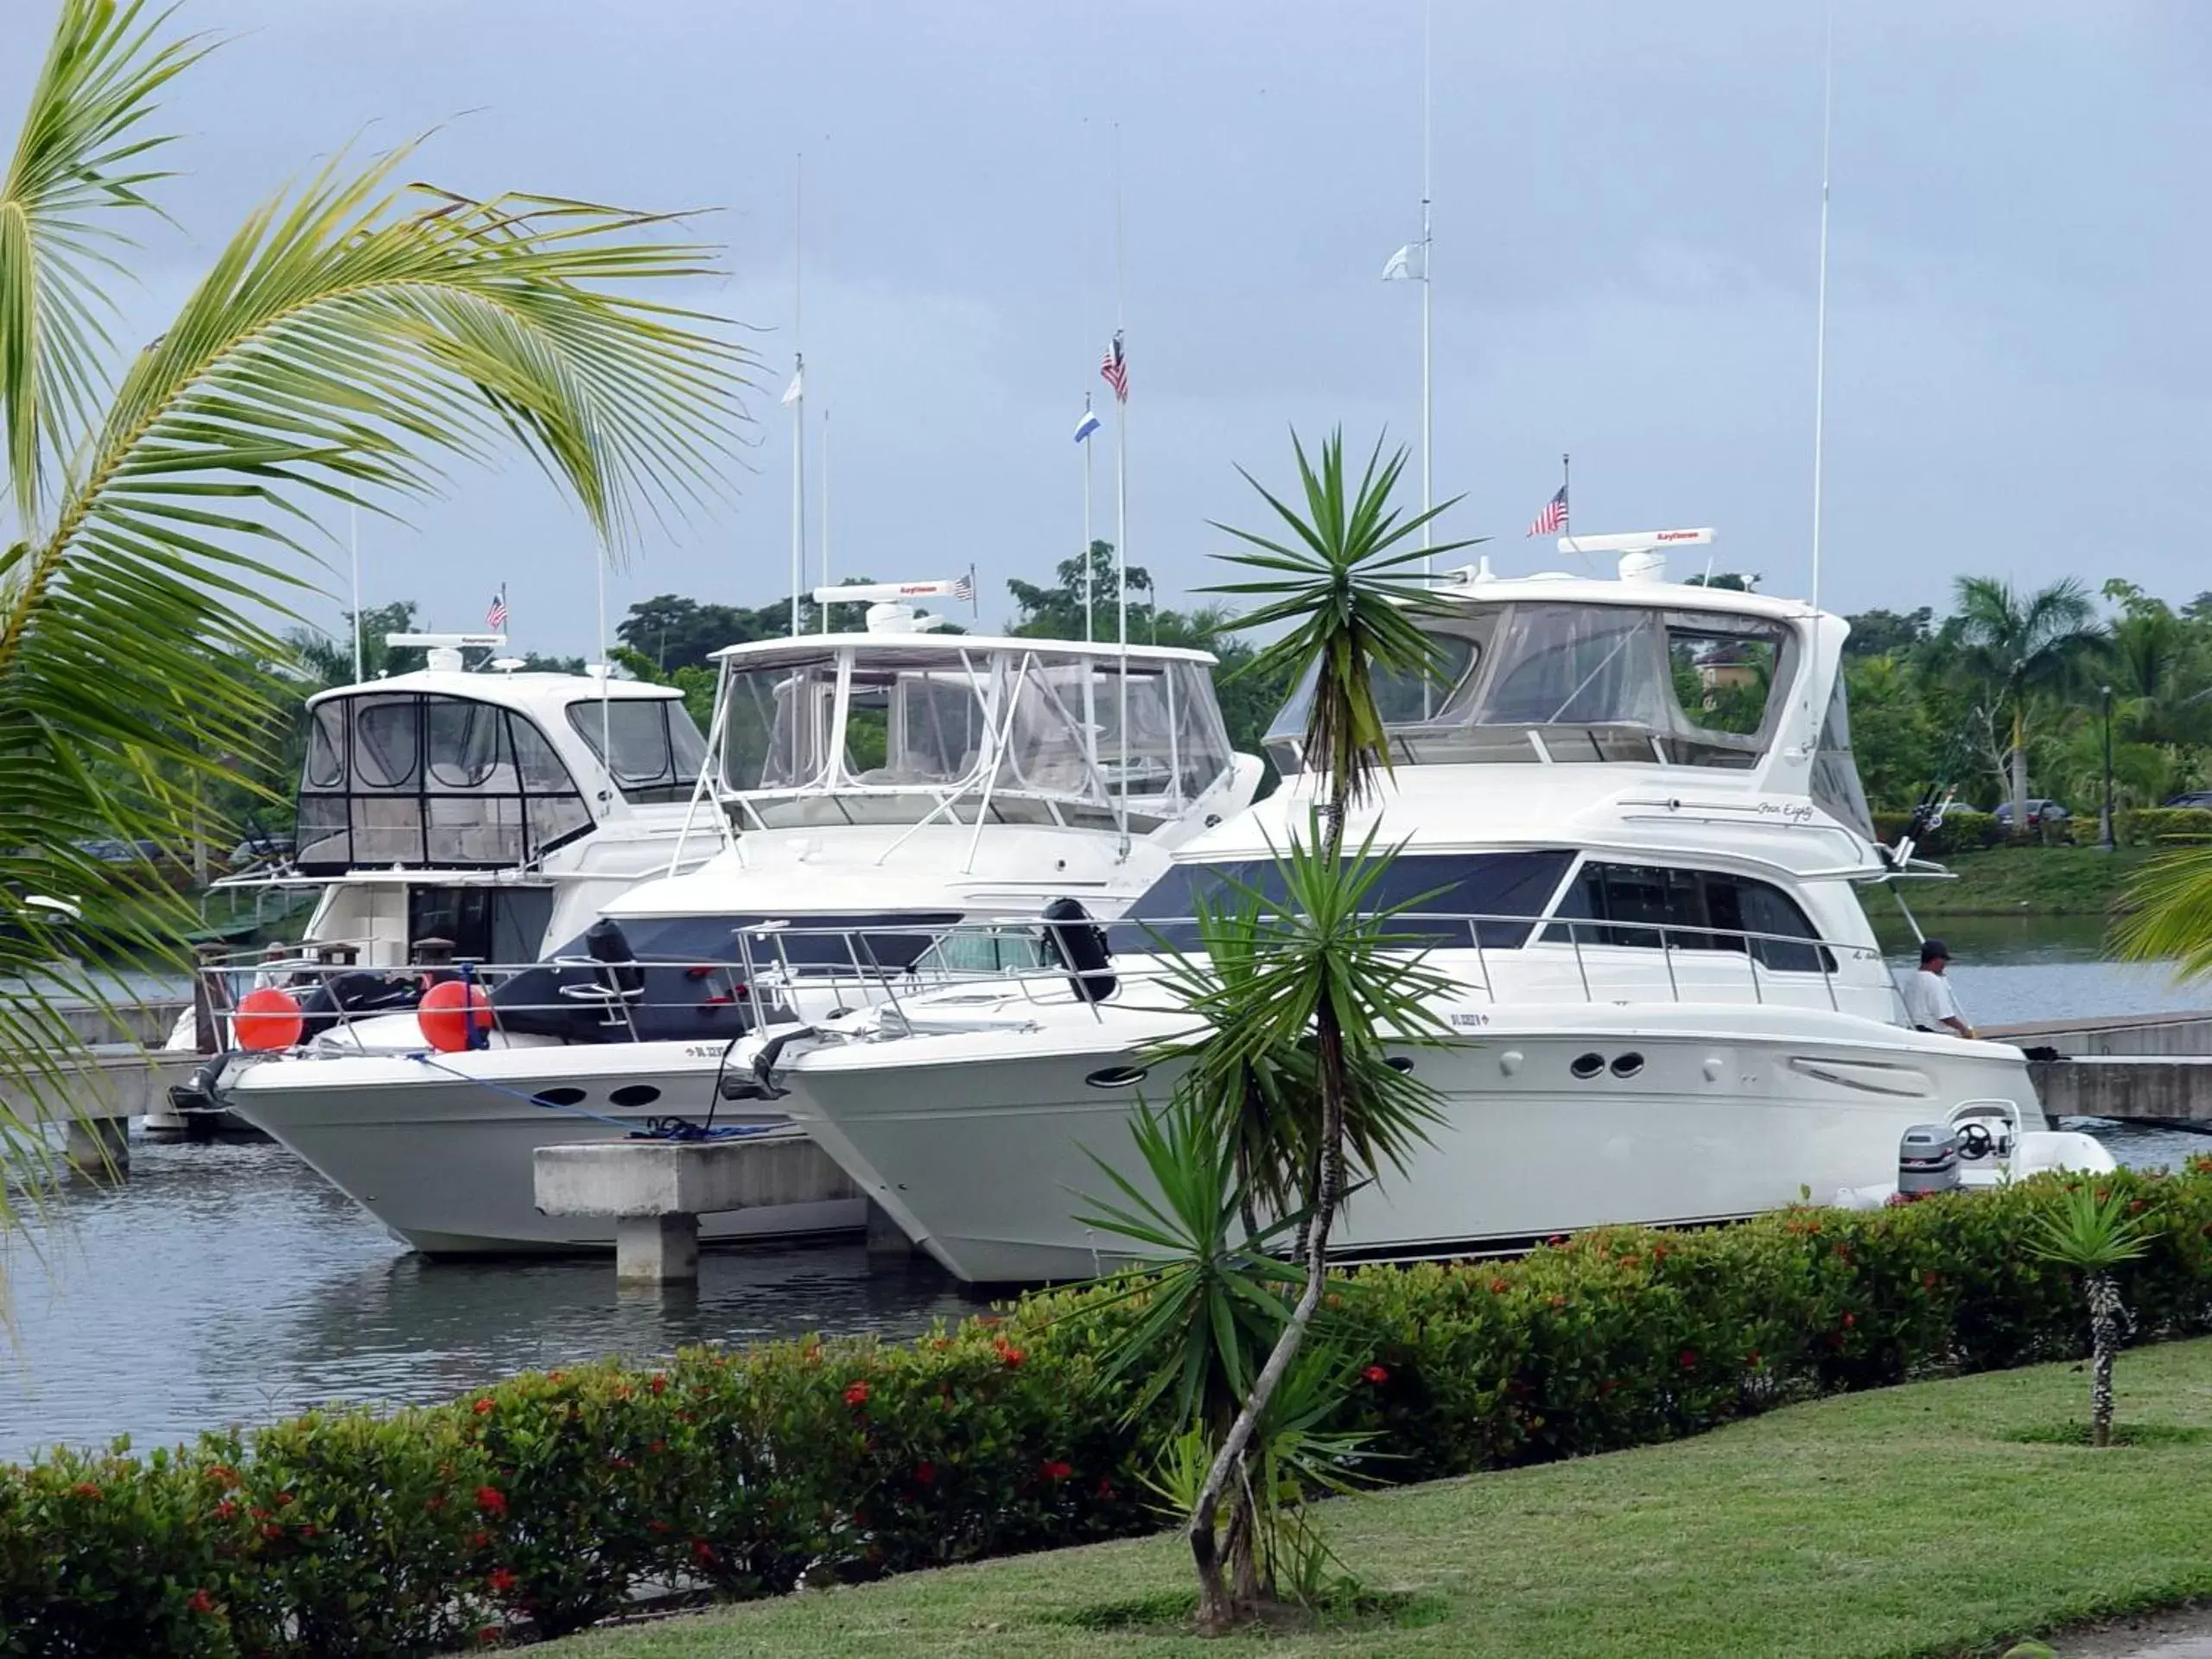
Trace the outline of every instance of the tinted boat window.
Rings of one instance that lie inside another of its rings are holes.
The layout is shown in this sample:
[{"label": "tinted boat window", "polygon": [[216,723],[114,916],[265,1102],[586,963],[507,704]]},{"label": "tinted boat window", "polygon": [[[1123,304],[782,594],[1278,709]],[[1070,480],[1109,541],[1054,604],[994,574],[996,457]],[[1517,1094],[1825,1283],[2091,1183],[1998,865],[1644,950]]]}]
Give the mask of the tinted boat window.
[{"label": "tinted boat window", "polygon": [[1761,966],[1784,971],[1815,971],[1834,965],[1832,954],[1815,944],[1792,944],[1788,939],[1817,940],[1818,935],[1800,907],[1783,891],[1770,884],[1735,874],[1671,868],[1622,865],[1592,861],[1577,874],[1555,912],[1558,918],[1545,931],[1546,942],[1694,950],[1750,951]]},{"label": "tinted boat window", "polygon": [[[1526,944],[1535,920],[1541,916],[1573,857],[1565,850],[1473,855],[1402,855],[1382,873],[1372,892],[1376,909],[1410,908],[1394,929],[1434,948],[1465,947],[1478,940],[1484,948],[1516,949]],[[1160,940],[1185,951],[1199,948],[1192,916],[1201,904],[1216,912],[1239,904],[1246,889],[1278,901],[1283,890],[1278,867],[1272,860],[1172,866],[1109,932],[1111,950],[1140,952],[1159,948]],[[1452,918],[1487,918],[1478,922]]]},{"label": "tinted boat window", "polygon": [[705,747],[687,710],[677,699],[579,700],[568,707],[569,724],[594,754],[606,764],[626,799],[639,804],[690,798],[703,758]]}]

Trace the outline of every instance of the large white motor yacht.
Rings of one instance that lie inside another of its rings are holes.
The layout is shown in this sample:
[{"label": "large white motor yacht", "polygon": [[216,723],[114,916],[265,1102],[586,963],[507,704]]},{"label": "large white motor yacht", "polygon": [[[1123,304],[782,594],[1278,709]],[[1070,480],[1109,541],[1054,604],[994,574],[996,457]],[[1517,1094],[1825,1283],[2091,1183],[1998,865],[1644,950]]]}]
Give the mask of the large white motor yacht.
[{"label": "large white motor yacht", "polygon": [[[1335,1242],[1350,1259],[1412,1258],[1503,1248],[1599,1223],[1709,1223],[1885,1177],[1910,1125],[1982,1119],[1965,1141],[1985,1156],[2044,1122],[2017,1049],[1909,1029],[1854,887],[1898,874],[1873,833],[1851,755],[1840,661],[1847,625],[1798,601],[1662,581],[1652,548],[1638,544],[1616,581],[1549,575],[1503,580],[1476,568],[1446,580],[1451,613],[1427,623],[1451,670],[1449,688],[1380,687],[1397,769],[1346,835],[1402,846],[1378,897],[1422,907],[1401,923],[1457,988],[1438,1014],[1453,1034],[1441,1045],[1405,1044],[1393,1060],[1433,1086],[1441,1115],[1403,1173],[1384,1168],[1351,1197]],[[1269,739],[1287,786],[1250,812],[1198,836],[1111,935],[1110,980],[1025,971],[990,982],[901,989],[894,1000],[749,1038],[736,1059],[912,1236],[961,1279],[995,1283],[1088,1276],[1133,1248],[1074,1219],[1107,1184],[1094,1158],[1143,1184],[1128,1126],[1138,1101],[1165,1102],[1178,1069],[1152,1058],[1162,1040],[1192,1034],[1192,1018],[1161,976],[1160,941],[1189,947],[1194,901],[1231,880],[1268,888],[1274,850],[1306,834],[1318,781],[1300,766],[1305,702],[1294,697]]]},{"label": "large white motor yacht", "polygon": [[[612,899],[645,878],[704,860],[712,849],[697,845],[679,857],[705,743],[677,690],[587,675],[462,671],[462,644],[504,643],[502,635],[404,636],[396,643],[429,645],[427,669],[332,689],[308,699],[306,751],[296,801],[294,850],[270,867],[225,878],[216,888],[240,899],[314,895],[296,945],[236,952],[204,984],[232,995],[255,985],[295,985],[318,1029],[340,1008],[412,1006],[420,982],[392,972],[436,954],[480,961],[528,960],[581,931]],[[216,1052],[230,1044],[228,1016],[200,999],[181,1014],[164,1046],[168,1053]],[[149,1114],[149,1128],[182,1130],[188,1122],[173,1109]],[[200,1042],[201,1014],[212,1014],[209,1042]]]},{"label": "large white motor yacht", "polygon": [[[413,1247],[439,1255],[612,1245],[611,1221],[543,1216],[534,1207],[532,1155],[537,1147],[614,1135],[661,1117],[741,1128],[782,1122],[781,1111],[718,1097],[732,1047],[766,1011],[827,1014],[878,995],[883,980],[945,969],[937,940],[962,923],[1029,921],[1059,899],[1111,918],[1155,883],[1177,847],[1249,804],[1262,763],[1231,753],[1203,652],[937,633],[904,605],[872,610],[868,632],[798,636],[727,648],[688,852],[712,853],[696,870],[631,887],[526,970],[486,968],[494,1027],[467,1051],[432,1053],[411,1013],[346,1021],[290,1054],[226,1070],[224,1103],[296,1150]],[[755,1238],[858,1228],[866,1213],[861,1199],[747,1210],[704,1218],[702,1236]]]}]

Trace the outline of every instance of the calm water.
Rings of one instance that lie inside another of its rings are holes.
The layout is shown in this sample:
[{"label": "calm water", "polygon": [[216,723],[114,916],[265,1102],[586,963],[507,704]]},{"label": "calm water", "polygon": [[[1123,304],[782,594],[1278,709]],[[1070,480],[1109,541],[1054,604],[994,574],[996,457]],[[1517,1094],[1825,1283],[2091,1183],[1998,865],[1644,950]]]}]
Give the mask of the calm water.
[{"label": "calm water", "polygon": [[[75,1187],[0,1253],[14,1331],[0,1333],[0,1458],[57,1441],[91,1445],[126,1431],[142,1446],[186,1437],[205,1426],[267,1419],[326,1401],[391,1402],[440,1400],[515,1370],[554,1366],[611,1353],[649,1356],[696,1339],[730,1342],[818,1331],[909,1333],[971,1306],[946,1281],[925,1272],[872,1277],[857,1247],[786,1253],[709,1253],[696,1298],[618,1294],[605,1260],[429,1266],[403,1252],[378,1227],[273,1145],[171,1146],[137,1142],[130,1180],[111,1192]],[[1958,990],[1970,1018],[1983,1023],[2212,1005],[2212,994],[2179,990],[2162,970],[2100,963],[2094,926],[2005,919],[1946,926]],[[2100,1131],[2127,1162],[2164,1164],[2212,1146],[2212,1136],[2104,1126]]]}]

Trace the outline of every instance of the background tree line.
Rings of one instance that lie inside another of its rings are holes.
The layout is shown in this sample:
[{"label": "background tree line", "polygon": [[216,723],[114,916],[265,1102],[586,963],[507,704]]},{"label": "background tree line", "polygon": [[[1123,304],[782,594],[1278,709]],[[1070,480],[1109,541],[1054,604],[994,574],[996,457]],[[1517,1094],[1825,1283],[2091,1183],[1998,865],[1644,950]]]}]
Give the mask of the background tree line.
[{"label": "background tree line", "polygon": [[1845,652],[1854,751],[1869,798],[1878,809],[1908,810],[1928,785],[1955,787],[1961,800],[1985,809],[2037,796],[2093,813],[2102,801],[2107,688],[2115,806],[2147,806],[2212,785],[2212,591],[2177,607],[2120,577],[2106,581],[2099,599],[2075,578],[2029,592],[1993,576],[1960,576],[1955,585],[1952,611],[1939,619],[1930,607],[1904,613],[1877,609],[1854,614]]}]

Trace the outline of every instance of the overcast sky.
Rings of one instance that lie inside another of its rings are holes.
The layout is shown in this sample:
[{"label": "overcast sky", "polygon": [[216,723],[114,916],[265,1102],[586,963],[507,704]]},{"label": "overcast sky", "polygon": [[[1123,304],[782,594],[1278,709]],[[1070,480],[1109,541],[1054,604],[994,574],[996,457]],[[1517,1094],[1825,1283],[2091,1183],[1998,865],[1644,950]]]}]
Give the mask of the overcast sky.
[{"label": "overcast sky", "polygon": [[[830,424],[832,567],[893,579],[979,570],[987,623],[1007,616],[1006,577],[1040,577],[1081,543],[1081,467],[1071,432],[1116,317],[1112,127],[1120,124],[1130,398],[1128,551],[1173,594],[1208,582],[1209,518],[1257,522],[1235,463],[1286,483],[1289,428],[1419,443],[1419,289],[1378,280],[1386,258],[1419,227],[1421,0],[855,3],[848,0],[188,0],[185,20],[237,38],[175,89],[173,211],[189,235],[154,240],[130,321],[149,334],[249,205],[351,137],[377,147],[442,125],[413,172],[467,192],[527,188],[656,208],[711,207],[731,276],[699,300],[759,331],[752,448],[727,511],[644,546],[609,582],[610,616],[655,592],[756,604],[788,592],[792,301],[794,155],[804,150],[810,462]],[[2212,9],[2196,3],[1876,0],[1838,8],[1823,601],[1835,609],[1944,603],[1955,574],[2128,575],[2181,599],[2210,586],[2192,486],[2212,435],[2206,167]],[[1434,10],[1435,476],[1450,534],[1491,536],[1506,574],[1561,563],[1522,533],[1572,452],[1578,530],[1717,524],[1719,562],[1796,594],[1808,585],[1822,13],[1814,2],[1437,3]],[[527,463],[456,474],[451,495],[365,535],[366,599],[417,599],[435,625],[474,626],[504,580],[518,647],[585,652],[594,638],[593,550],[582,520]],[[1098,534],[1111,537],[1111,445],[1100,447]],[[31,68],[21,49],[0,60],[11,113]],[[43,3],[11,0],[19,46]]]}]

